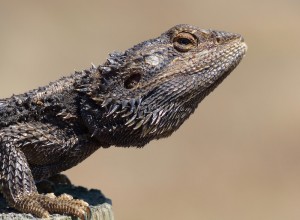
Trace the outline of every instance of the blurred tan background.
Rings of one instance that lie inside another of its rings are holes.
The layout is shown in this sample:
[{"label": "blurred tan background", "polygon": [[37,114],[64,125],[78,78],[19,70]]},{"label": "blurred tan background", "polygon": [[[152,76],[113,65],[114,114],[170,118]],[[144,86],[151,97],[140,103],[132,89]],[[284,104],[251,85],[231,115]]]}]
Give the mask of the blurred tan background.
[{"label": "blurred tan background", "polygon": [[24,92],[68,75],[74,71],[90,67],[91,62],[98,64],[104,62],[108,53],[114,50],[123,50],[141,41],[157,36],[172,26],[179,23],[187,23],[206,28],[211,28],[240,33],[244,36],[249,48],[247,55],[239,67],[207,98],[202,102],[194,115],[170,138],[152,142],[143,149],[128,149],[118,148],[101,149],[79,165],[66,172],[74,184],[100,189],[112,199],[116,218],[120,220],[186,219],[223,220],[246,220],[259,219],[284,220],[300,220],[300,72],[299,68],[300,34],[300,1],[295,0],[279,1],[243,1],[233,0],[221,1],[179,0],[165,1],[160,0],[142,1],[32,1],[8,1],[0,0],[0,98]]}]

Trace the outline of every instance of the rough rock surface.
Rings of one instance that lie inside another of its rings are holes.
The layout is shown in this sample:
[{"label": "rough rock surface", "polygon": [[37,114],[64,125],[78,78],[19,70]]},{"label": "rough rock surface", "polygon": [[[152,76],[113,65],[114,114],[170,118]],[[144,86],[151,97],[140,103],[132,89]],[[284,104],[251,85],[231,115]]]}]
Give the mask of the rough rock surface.
[{"label": "rough rock surface", "polygon": [[[59,195],[65,193],[71,195],[75,198],[83,199],[90,204],[92,215],[92,220],[114,220],[112,209],[112,205],[111,200],[105,197],[100,190],[92,189],[88,189],[80,186],[76,186],[72,185],[68,178],[64,175],[57,175],[46,180],[42,181],[36,184],[40,193],[45,193],[54,192],[55,195]],[[36,220],[41,219],[35,217],[30,214],[20,213],[14,209],[8,207],[6,202],[1,193],[0,196],[0,220]],[[56,214],[52,214],[50,218],[52,220],[70,220],[74,219],[74,217]]]}]

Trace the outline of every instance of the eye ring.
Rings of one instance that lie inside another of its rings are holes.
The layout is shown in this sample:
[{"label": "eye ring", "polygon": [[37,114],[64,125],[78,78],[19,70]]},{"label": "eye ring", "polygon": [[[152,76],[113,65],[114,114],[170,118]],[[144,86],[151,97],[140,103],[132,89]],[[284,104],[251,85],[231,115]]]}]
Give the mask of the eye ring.
[{"label": "eye ring", "polygon": [[173,39],[173,45],[176,50],[180,52],[187,52],[192,49],[197,47],[198,43],[198,41],[197,37],[192,34],[185,32],[180,32],[182,33],[178,33]]}]

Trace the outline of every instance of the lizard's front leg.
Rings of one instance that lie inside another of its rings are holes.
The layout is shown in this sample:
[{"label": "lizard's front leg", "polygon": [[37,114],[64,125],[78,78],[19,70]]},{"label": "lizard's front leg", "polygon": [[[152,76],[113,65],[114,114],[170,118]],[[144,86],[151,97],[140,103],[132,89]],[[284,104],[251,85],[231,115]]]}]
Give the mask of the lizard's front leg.
[{"label": "lizard's front leg", "polygon": [[[55,151],[56,147],[62,148],[60,141],[63,141],[57,139],[58,132],[59,132],[63,135],[62,131],[55,131],[51,128],[43,124],[36,124],[33,126],[29,124],[19,124],[4,128],[0,132],[0,179],[4,196],[10,206],[22,212],[34,214],[39,217],[49,217],[49,213],[58,213],[76,216],[82,219],[90,218],[90,211],[87,203],[81,200],[76,200],[65,194],[57,198],[54,194],[43,195],[38,193],[31,170],[30,160],[42,166],[43,161],[47,163],[51,162],[55,164],[55,160],[63,158],[64,153],[68,153],[68,147],[72,150],[72,146],[65,146],[65,152],[61,152],[61,158],[52,157],[55,159],[44,158],[43,153],[48,152],[49,155],[49,150]],[[34,158],[26,156],[30,148]]]}]

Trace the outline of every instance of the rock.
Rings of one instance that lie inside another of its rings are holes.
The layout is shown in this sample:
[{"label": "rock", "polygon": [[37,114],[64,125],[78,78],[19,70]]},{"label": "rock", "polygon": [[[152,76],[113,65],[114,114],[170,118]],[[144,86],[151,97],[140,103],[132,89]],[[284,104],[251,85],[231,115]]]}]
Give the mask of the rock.
[{"label": "rock", "polygon": [[[75,198],[82,199],[90,204],[92,215],[92,220],[114,220],[112,208],[112,204],[111,200],[105,197],[100,190],[92,189],[88,189],[80,186],[76,186],[72,185],[68,178],[64,175],[59,174],[55,176],[43,181],[37,183],[38,191],[41,193],[45,193],[54,192],[55,195],[59,195],[65,193],[71,195]],[[20,213],[13,209],[8,207],[5,200],[1,193],[0,198],[0,220],[41,220],[35,217],[30,214]],[[60,215],[58,214],[54,214],[49,218],[52,220],[72,220],[71,216]]]}]

